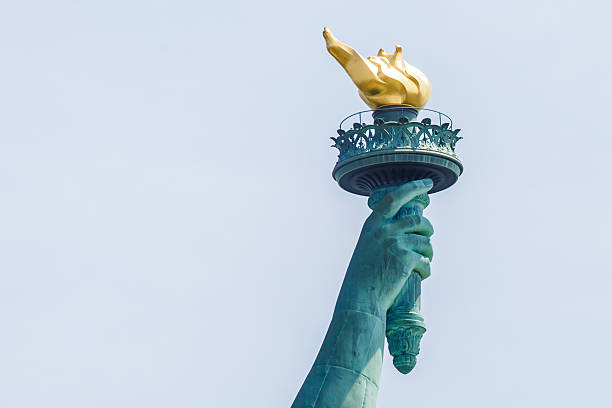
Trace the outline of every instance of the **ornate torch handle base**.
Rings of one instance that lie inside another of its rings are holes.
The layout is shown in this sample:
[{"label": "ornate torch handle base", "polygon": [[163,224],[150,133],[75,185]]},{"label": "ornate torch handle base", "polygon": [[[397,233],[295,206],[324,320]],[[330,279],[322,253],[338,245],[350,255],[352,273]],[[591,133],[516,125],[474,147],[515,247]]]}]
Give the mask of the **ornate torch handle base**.
[{"label": "ornate torch handle base", "polygon": [[422,337],[426,330],[423,317],[420,314],[408,311],[404,310],[391,310],[387,316],[387,323],[386,336],[390,353],[393,357],[393,363],[397,370],[403,374],[407,374],[412,371],[416,364],[416,357],[420,351],[420,342]]}]

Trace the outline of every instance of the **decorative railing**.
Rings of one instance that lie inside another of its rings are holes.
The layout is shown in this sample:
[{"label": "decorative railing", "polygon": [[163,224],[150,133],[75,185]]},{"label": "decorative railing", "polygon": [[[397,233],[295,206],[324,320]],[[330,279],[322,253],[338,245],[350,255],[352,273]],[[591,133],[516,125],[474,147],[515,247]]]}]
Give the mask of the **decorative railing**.
[{"label": "decorative railing", "polygon": [[387,112],[389,113],[398,112],[402,113],[407,117],[413,112],[413,116],[418,115],[419,121],[426,118],[430,119],[431,123],[441,125],[444,123],[449,123],[449,128],[453,129],[453,122],[451,118],[442,112],[426,108],[413,108],[408,106],[404,107],[390,106],[388,107],[383,107],[373,110],[366,110],[357,112],[350,115],[345,118],[340,122],[339,129],[348,130],[352,123],[363,123],[364,119],[373,116],[372,114],[381,112],[383,113]]},{"label": "decorative railing", "polygon": [[[441,153],[455,157],[455,145],[462,137],[457,136],[460,129],[452,129],[452,122],[449,117],[437,111],[427,110],[429,113],[434,112],[434,117],[438,116],[438,123],[432,123],[432,117],[426,117],[418,121],[411,121],[405,117],[399,117],[397,121],[384,120],[380,118],[374,120],[372,124],[361,123],[362,114],[369,111],[360,112],[350,116],[341,122],[340,128],[337,132],[339,136],[330,138],[335,142],[333,146],[339,150],[339,162],[360,154],[384,150],[405,149]],[[357,119],[358,114],[360,121],[353,123],[352,127],[346,130],[342,128],[346,124],[348,119],[353,118]],[[443,117],[450,121],[442,123]],[[420,111],[418,116],[422,116]]]}]

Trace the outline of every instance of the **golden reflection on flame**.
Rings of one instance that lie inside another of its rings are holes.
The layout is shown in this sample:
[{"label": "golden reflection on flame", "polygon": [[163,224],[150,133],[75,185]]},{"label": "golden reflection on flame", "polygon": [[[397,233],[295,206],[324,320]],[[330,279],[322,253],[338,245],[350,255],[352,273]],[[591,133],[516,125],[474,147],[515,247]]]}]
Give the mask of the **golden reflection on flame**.
[{"label": "golden reflection on flame", "polygon": [[358,88],[360,96],[369,107],[373,109],[386,105],[395,105],[399,104],[422,107],[426,104],[431,94],[431,84],[423,72],[403,60],[401,46],[396,46],[395,54],[386,54],[384,50],[380,49],[377,56],[364,58],[354,49],[336,39],[329,29],[324,28],[323,35],[325,39],[327,48],[330,53],[340,64],[345,70]]}]

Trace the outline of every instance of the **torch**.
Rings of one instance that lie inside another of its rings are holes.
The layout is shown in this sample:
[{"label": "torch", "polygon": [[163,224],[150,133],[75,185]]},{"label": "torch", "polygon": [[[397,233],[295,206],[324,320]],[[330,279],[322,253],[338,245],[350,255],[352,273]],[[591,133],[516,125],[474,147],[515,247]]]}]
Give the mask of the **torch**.
[{"label": "torch", "polygon": [[[427,178],[435,183],[429,193],[441,191],[453,185],[462,173],[463,167],[455,152],[459,129],[455,129],[451,119],[444,113],[422,107],[428,100],[431,90],[430,82],[423,73],[403,60],[401,47],[397,47],[393,55],[387,54],[381,49],[376,57],[363,58],[354,49],[338,41],[326,28],[324,34],[328,50],[344,68],[359,89],[359,95],[373,109],[356,113],[344,119],[340,124],[337,137],[331,137],[340,155],[331,175],[345,191],[369,197],[368,204],[371,209],[388,192],[407,182]],[[386,334],[394,365],[400,372],[406,374],[414,368],[419,351],[421,338],[426,330],[424,319],[421,313],[421,276],[413,272],[388,312],[386,318]],[[425,194],[417,197],[401,208],[395,217],[402,218],[412,214],[422,215],[424,209],[430,202],[429,196]]]}]

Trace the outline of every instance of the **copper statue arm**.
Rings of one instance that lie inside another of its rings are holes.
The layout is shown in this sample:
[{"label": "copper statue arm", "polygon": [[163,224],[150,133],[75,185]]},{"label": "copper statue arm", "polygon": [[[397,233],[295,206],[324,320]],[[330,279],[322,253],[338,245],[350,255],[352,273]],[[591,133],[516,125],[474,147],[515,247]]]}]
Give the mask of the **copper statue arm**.
[{"label": "copper statue arm", "polygon": [[431,189],[434,183],[428,179],[407,183],[385,194],[373,207],[373,212],[365,222],[344,279],[329,328],[317,357],[291,408],[375,408],[382,365],[387,312],[394,304],[412,275],[417,274],[424,279],[430,275],[430,261],[434,253],[429,238],[434,233],[430,222],[421,215],[413,214],[402,217],[397,216],[404,207]]}]

